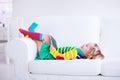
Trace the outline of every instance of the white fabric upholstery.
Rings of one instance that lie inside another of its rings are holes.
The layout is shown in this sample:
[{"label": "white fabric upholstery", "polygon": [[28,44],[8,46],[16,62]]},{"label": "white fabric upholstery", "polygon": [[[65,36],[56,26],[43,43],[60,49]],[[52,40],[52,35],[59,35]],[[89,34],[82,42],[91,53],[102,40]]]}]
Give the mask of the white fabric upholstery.
[{"label": "white fabric upholstery", "polygon": [[119,35],[120,33],[120,16],[112,17],[114,16],[110,17],[103,17],[101,20],[101,31],[100,42],[102,51],[105,56],[106,59],[110,59],[113,58],[111,59],[116,58],[114,59],[118,58],[119,60],[120,56],[120,49],[119,51],[120,47],[119,49],[120,41]]},{"label": "white fabric upholstery", "polygon": [[[23,60],[24,56],[27,61],[34,60],[35,56],[36,58],[37,48],[35,42],[29,38],[28,39],[26,38],[17,38],[11,41],[12,42],[7,43],[6,48],[6,52],[7,56],[8,56],[12,59],[16,59],[12,61],[14,61],[18,58],[22,59],[20,58],[22,58]],[[27,54],[24,54],[25,53]]]},{"label": "white fabric upholstery", "polygon": [[112,59],[110,60],[103,60],[102,63],[101,74],[105,76],[120,76],[120,59]]},{"label": "white fabric upholstery", "polygon": [[101,60],[87,60],[81,59],[79,60],[39,60],[33,61],[29,63],[29,72],[31,72],[33,74],[54,74],[59,75],[57,74],[62,75],[90,75],[88,76],[92,75],[96,75],[100,74],[101,70],[100,72],[101,68]]},{"label": "white fabric upholstery", "polygon": [[15,69],[15,73],[16,75],[15,76],[16,78],[22,80],[30,78],[28,76],[28,64],[29,62],[34,60],[36,56],[36,50],[37,50],[35,42],[33,40],[24,38],[17,38],[19,39],[15,39],[8,43],[7,42],[6,49],[6,54],[14,64]]},{"label": "white fabric upholstery", "polygon": [[47,74],[41,75],[35,74],[31,74],[30,76],[31,80],[120,80],[120,77],[113,77],[99,76],[79,76],[69,75],[71,76],[65,75],[51,75]]},{"label": "white fabric upholstery", "polygon": [[119,36],[120,32],[120,16],[110,16],[112,17],[108,16],[110,17],[103,17],[101,20],[101,29],[100,44],[101,48],[104,55],[105,55],[105,59],[102,63],[102,67],[101,71],[102,75],[107,76],[120,76],[120,66],[119,68],[120,64],[120,52],[119,48],[120,50],[119,44],[120,46],[120,40]]}]

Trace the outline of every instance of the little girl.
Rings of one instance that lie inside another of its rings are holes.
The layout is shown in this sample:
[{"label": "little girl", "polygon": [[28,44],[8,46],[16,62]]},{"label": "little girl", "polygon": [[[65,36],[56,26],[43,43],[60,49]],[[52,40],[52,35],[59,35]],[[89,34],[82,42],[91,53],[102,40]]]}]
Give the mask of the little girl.
[{"label": "little girl", "polygon": [[[90,59],[103,59],[104,57],[104,56],[101,52],[99,46],[95,43],[88,43],[83,45],[79,48],[73,48],[69,49],[71,50],[75,49],[73,53],[71,51],[69,55],[67,52],[67,55],[63,55],[62,57],[59,55],[62,55],[62,53],[58,55],[56,54],[54,54],[56,52],[53,52],[53,54],[52,55],[51,50],[56,49],[57,47],[56,43],[54,39],[54,38],[47,34],[45,34],[34,32],[27,31],[20,28],[19,31],[25,36],[27,35],[36,42],[37,47],[37,51],[39,55],[38,56],[36,59],[47,60],[55,59],[64,60],[65,58],[65,56],[75,55],[75,53],[77,57],[79,52],[80,56],[81,56],[82,53],[82,56],[81,58]],[[69,58],[66,59],[68,60],[72,60],[76,58],[71,57]],[[60,58],[55,58],[58,57]],[[76,52],[77,50],[77,54]]]}]

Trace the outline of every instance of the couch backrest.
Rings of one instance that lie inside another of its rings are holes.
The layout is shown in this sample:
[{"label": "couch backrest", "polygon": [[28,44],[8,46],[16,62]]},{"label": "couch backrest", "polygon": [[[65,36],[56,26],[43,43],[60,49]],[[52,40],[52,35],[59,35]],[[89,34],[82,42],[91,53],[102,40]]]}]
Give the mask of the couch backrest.
[{"label": "couch backrest", "polygon": [[107,59],[115,59],[113,58],[118,59],[120,58],[120,36],[119,38],[120,32],[120,16],[115,16],[109,17],[111,16],[107,17],[102,17],[101,22],[101,30],[100,43],[102,51],[106,58]]}]

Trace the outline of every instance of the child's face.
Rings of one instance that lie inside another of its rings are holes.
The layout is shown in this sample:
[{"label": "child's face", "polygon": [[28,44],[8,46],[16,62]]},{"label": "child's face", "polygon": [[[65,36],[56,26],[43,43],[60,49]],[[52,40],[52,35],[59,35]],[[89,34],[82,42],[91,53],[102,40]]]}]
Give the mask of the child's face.
[{"label": "child's face", "polygon": [[89,45],[91,44],[83,44],[80,48],[83,52],[85,55],[86,57],[90,51],[91,48],[93,48]]},{"label": "child's face", "polygon": [[100,49],[96,43],[87,43],[89,44],[85,44],[80,47],[80,48],[83,52],[87,58],[91,59],[102,58],[103,56],[101,53]]}]

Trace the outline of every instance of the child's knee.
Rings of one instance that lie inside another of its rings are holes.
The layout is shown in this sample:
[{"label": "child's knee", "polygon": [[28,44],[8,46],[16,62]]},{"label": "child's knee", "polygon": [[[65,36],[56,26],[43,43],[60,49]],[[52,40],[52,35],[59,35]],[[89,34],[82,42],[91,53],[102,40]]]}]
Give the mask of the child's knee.
[{"label": "child's knee", "polygon": [[51,45],[50,36],[49,34],[44,34],[43,37],[43,41],[42,39],[43,43],[49,44],[47,45]]}]

